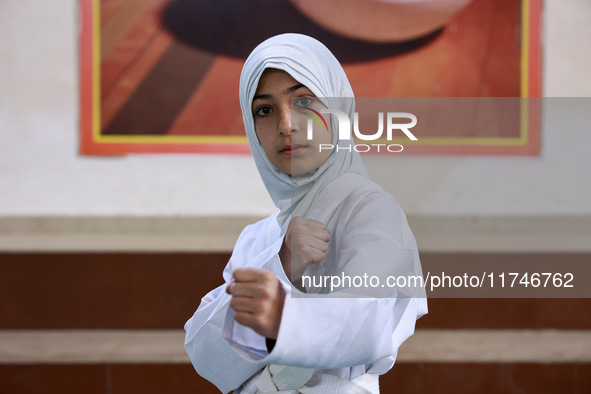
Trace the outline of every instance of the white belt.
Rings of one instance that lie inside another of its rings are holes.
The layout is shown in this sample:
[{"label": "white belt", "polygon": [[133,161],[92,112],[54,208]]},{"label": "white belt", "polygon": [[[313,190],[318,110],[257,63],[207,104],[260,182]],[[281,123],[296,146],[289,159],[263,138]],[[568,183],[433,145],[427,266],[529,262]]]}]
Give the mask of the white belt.
[{"label": "white belt", "polygon": [[267,365],[265,368],[255,374],[240,387],[239,393],[244,394],[264,394],[271,393],[294,394],[316,394],[320,393],[349,394],[379,394],[379,387],[378,376],[374,374],[364,374],[352,380],[345,379],[332,375],[318,373],[314,374],[314,369],[275,365]]}]

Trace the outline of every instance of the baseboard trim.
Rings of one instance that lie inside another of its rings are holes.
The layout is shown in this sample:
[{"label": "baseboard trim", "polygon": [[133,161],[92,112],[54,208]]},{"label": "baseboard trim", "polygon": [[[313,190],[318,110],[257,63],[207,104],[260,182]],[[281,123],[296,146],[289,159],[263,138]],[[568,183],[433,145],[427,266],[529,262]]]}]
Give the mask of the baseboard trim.
[{"label": "baseboard trim", "polygon": [[[228,252],[232,250],[236,240],[244,227],[261,219],[256,216],[159,217],[120,216],[116,217],[78,217],[40,216],[36,217],[0,217],[0,251],[116,251],[137,252],[141,251],[184,252]],[[470,216],[431,216],[409,215],[408,219],[421,251],[430,252],[591,252],[591,216],[492,216],[488,217]]]},{"label": "baseboard trim", "polygon": [[[184,347],[184,330],[0,330],[0,364],[122,364],[131,363],[148,364],[189,363]],[[536,364],[585,363],[591,362],[591,330],[419,330],[400,347],[397,363],[532,363]]]}]

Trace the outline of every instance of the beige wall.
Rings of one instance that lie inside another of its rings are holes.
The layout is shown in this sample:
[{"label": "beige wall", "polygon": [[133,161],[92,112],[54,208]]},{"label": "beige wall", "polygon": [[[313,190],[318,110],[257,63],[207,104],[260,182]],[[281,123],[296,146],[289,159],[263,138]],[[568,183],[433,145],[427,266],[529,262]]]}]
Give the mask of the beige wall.
[{"label": "beige wall", "polygon": [[[15,246],[14,232],[71,231],[61,229],[63,221],[44,225],[46,230],[35,228],[37,219],[60,217],[83,220],[76,231],[93,231],[99,226],[105,231],[137,232],[135,225],[116,223],[96,225],[93,218],[134,217],[156,217],[165,220],[152,225],[153,229],[164,232],[179,217],[197,218],[190,228],[198,233],[201,216],[219,216],[231,219],[267,215],[275,209],[262,184],[250,157],[214,155],[173,156],[83,157],[78,154],[78,87],[77,48],[78,18],[76,0],[1,0],[0,5],[0,248],[9,249]],[[486,249],[490,235],[514,231],[525,238],[543,230],[545,235],[525,248],[532,249],[554,242],[559,249],[582,248],[585,242],[558,240],[554,237],[568,229],[576,238],[590,235],[582,232],[591,219],[591,183],[586,169],[591,168],[591,157],[587,149],[591,145],[589,99],[572,102],[554,99],[546,104],[543,118],[542,155],[534,158],[478,157],[404,157],[384,164],[383,159],[375,159],[367,163],[373,177],[394,195],[417,226],[417,237],[427,248],[464,250],[466,239],[459,235],[452,241],[437,241],[432,225],[446,223],[446,232],[480,234],[471,247]],[[591,35],[591,3],[578,0],[546,0],[544,19],[544,95],[554,97],[591,96],[591,44],[588,39]],[[215,225],[223,234],[225,225],[234,233],[240,226],[221,220]],[[34,247],[36,241],[20,237],[21,248]],[[552,227],[559,219],[563,229],[540,230],[540,226]],[[508,236],[504,248],[511,249],[517,238]],[[33,222],[14,222],[15,218],[29,217]]]}]

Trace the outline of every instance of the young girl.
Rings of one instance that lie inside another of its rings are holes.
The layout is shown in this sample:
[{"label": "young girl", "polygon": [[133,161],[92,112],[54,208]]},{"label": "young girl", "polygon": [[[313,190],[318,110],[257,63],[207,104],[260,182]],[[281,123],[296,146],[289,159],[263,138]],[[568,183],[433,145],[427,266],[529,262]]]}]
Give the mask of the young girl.
[{"label": "young girl", "polygon": [[[313,38],[297,34],[284,34],[266,40],[253,51],[245,62],[240,81],[240,99],[245,127],[254,159],[263,181],[279,211],[265,219],[244,229],[223,274],[226,283],[206,295],[194,315],[185,325],[186,334],[185,347],[197,372],[224,392],[247,393],[285,392],[296,393],[379,393],[378,376],[393,367],[399,345],[413,333],[416,319],[427,312],[426,299],[403,290],[380,286],[376,289],[353,289],[350,283],[316,287],[307,277],[321,278],[377,276],[385,283],[388,275],[422,275],[416,244],[403,212],[394,198],[369,180],[362,161],[351,140],[338,138],[338,123],[328,115],[308,133],[308,118],[326,108],[338,109],[352,118],[354,110],[353,92],[341,65],[325,46]],[[332,145],[334,149],[320,149]]]}]

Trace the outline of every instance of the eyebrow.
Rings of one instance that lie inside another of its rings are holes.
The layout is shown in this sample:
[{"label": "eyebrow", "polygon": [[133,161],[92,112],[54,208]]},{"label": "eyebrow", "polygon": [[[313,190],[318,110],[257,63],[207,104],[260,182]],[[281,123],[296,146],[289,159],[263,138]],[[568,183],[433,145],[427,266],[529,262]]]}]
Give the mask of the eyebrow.
[{"label": "eyebrow", "polygon": [[[301,88],[306,88],[306,86],[302,84],[297,84],[285,90],[283,94],[287,95],[296,91]],[[258,94],[260,95],[256,95],[253,97],[253,101],[259,99],[271,99],[273,95],[265,94]]]},{"label": "eyebrow", "polygon": [[301,84],[297,84],[287,89],[286,90],[284,93],[286,95],[291,93],[301,88],[305,88],[305,85]]}]

